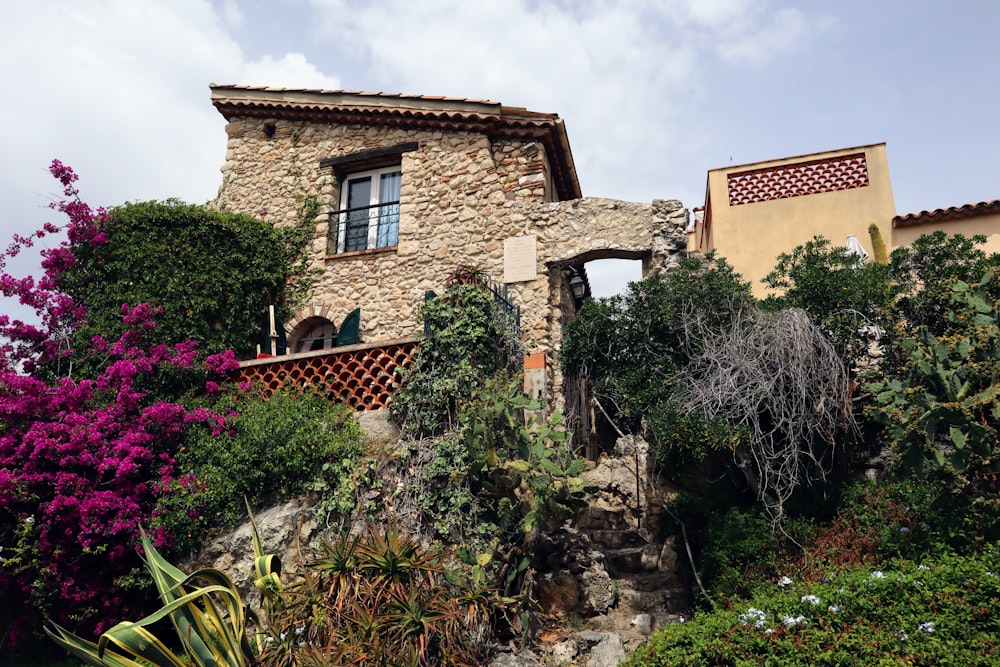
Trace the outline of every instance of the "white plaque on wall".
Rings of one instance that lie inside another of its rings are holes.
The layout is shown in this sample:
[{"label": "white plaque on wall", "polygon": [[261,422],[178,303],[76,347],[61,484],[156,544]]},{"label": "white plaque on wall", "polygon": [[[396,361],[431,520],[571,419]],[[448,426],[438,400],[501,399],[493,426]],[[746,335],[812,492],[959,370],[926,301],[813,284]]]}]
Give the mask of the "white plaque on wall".
[{"label": "white plaque on wall", "polygon": [[536,280],[537,274],[537,262],[536,237],[533,235],[507,238],[504,243],[504,283],[511,283]]}]

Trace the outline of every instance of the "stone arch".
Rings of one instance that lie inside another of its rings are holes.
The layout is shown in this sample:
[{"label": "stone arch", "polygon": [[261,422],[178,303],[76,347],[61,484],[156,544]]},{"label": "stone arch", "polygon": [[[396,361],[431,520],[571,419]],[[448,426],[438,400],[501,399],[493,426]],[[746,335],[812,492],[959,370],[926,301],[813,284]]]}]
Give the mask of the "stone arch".
[{"label": "stone arch", "polygon": [[287,345],[290,353],[299,352],[300,342],[309,335],[315,328],[327,323],[331,324],[334,341],[336,336],[337,325],[330,317],[332,307],[315,304],[311,304],[297,312],[283,324],[287,335]]},{"label": "stone arch", "polygon": [[299,353],[332,348],[336,346],[337,327],[331,320],[320,316],[314,316],[306,319],[297,324],[288,335],[288,348],[291,353]]}]

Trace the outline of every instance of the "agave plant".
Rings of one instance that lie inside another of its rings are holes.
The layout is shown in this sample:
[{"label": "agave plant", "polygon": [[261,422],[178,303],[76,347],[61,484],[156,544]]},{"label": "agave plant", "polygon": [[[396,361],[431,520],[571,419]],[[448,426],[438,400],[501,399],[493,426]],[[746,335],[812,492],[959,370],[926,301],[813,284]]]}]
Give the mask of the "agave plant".
[{"label": "agave plant", "polygon": [[[44,630],[58,644],[87,664],[110,667],[208,667],[246,667],[257,664],[254,650],[247,636],[247,619],[257,620],[244,606],[238,591],[226,573],[214,568],[202,568],[189,575],[172,565],[156,550],[147,534],[141,531],[141,542],[147,566],[164,604],[158,611],[138,621],[123,621],[102,634],[97,643],[81,638],[55,623]],[[257,527],[251,516],[255,557],[255,583],[265,596],[265,605],[280,588],[280,560],[262,553]],[[179,641],[170,646],[151,631],[150,626],[167,619],[173,624]]]},{"label": "agave plant", "polygon": [[394,527],[383,530],[370,529],[358,536],[344,536],[323,546],[317,558],[306,566],[297,581],[290,585],[269,615],[270,640],[260,658],[277,667],[309,665],[336,665],[373,667],[467,665],[481,664],[472,632],[490,613],[476,607],[483,601],[473,601],[458,578],[449,578],[443,564],[449,553],[425,550],[417,540],[402,535]]}]

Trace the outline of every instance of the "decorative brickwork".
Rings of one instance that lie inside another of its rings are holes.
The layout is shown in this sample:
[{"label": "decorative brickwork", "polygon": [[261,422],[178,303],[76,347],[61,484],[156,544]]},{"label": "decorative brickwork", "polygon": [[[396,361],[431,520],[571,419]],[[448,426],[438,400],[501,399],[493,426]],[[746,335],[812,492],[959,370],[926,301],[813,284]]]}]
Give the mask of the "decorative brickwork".
[{"label": "decorative brickwork", "polygon": [[849,155],[765,168],[729,174],[727,178],[729,203],[734,206],[814,194],[865,187],[869,185],[868,169],[864,152]]},{"label": "decorative brickwork", "polygon": [[412,365],[417,346],[416,339],[403,339],[375,344],[361,344],[328,350],[263,359],[241,363],[238,380],[257,382],[266,393],[272,393],[287,385],[325,387],[332,401],[348,404],[357,411],[382,409],[388,406],[400,372]]}]

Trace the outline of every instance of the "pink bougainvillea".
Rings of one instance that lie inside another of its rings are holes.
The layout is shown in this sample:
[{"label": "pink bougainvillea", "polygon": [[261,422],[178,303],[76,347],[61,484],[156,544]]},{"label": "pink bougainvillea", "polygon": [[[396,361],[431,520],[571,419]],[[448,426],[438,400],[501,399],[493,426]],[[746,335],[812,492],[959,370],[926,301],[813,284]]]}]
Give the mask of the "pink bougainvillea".
[{"label": "pink bougainvillea", "polygon": [[[224,427],[224,418],[206,409],[190,410],[176,403],[152,400],[139,386],[141,378],[163,367],[187,368],[204,363],[213,390],[236,365],[231,352],[202,360],[193,341],[145,349],[139,346],[141,332],[155,325],[155,309],[146,304],[122,305],[122,316],[129,329],[118,341],[93,340],[88,354],[100,355],[102,369],[96,377],[76,378],[70,373],[68,340],[86,318],[86,312],[59,290],[61,275],[74,264],[73,245],[105,242],[101,226],[109,222],[103,209],[95,211],[81,201],[75,188],[76,173],[56,160],[49,170],[63,184],[65,199],[52,206],[69,218],[62,230],[50,223],[30,237],[17,236],[0,258],[0,293],[36,311],[36,324],[0,315],[0,647],[38,629],[45,616],[85,632],[101,631],[120,619],[128,592],[121,578],[140,565],[136,549],[139,525],[149,523],[157,497],[171,489],[195,489],[192,480],[174,480],[173,442],[189,421],[209,422],[217,431]],[[7,261],[38,239],[64,230],[66,238],[57,248],[43,251],[43,278],[16,278],[6,273]],[[161,529],[155,536],[160,547],[171,539]]]}]

